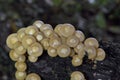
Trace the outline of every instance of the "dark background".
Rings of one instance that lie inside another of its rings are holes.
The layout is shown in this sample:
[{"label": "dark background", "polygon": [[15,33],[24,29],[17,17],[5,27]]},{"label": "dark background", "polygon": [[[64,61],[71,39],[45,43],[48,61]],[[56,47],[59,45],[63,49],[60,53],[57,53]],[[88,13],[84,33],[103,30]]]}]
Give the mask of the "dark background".
[{"label": "dark background", "polygon": [[[98,63],[99,66],[98,69],[94,70],[91,69],[92,63],[88,63],[90,62],[86,60],[82,67],[78,67],[78,68],[71,67],[70,58],[64,59],[56,58],[54,59],[50,58],[46,55],[43,56],[42,59],[43,60],[39,59],[38,63],[32,64],[28,62],[28,66],[33,66],[33,68],[28,68],[28,72],[35,72],[39,74],[41,75],[43,80],[69,80],[70,72],[76,70],[81,70],[85,75],[87,79],[88,80],[96,80],[100,79],[105,80],[120,80],[120,62],[119,64],[120,58],[120,0],[0,0],[0,80],[14,80],[14,73],[15,71],[14,64],[15,63],[10,60],[8,55],[9,49],[6,45],[6,39],[9,34],[12,33],[16,32],[19,28],[26,27],[30,25],[36,20],[41,20],[52,25],[54,28],[56,24],[64,23],[68,23],[73,24],[76,28],[81,30],[85,33],[86,37],[95,37],[100,43],[101,47],[105,49],[107,53],[107,58],[102,64]],[[38,67],[40,64],[42,66],[42,62],[44,66],[46,62],[47,64],[47,65],[42,67],[48,69],[47,70],[45,74],[44,71],[38,72],[37,72],[38,70],[37,69],[42,70],[43,69]],[[56,65],[52,65],[55,64],[59,67],[56,67],[54,70],[55,73],[47,73],[49,71]],[[66,70],[66,69],[69,65],[70,71]],[[66,61],[65,63],[61,63],[62,60],[64,62],[65,59]],[[62,73],[65,69],[66,71],[67,72],[63,73]],[[47,59],[49,62],[47,63]],[[54,61],[57,60],[58,62]],[[57,75],[57,77],[54,76]],[[98,75],[96,74],[99,73]]]}]

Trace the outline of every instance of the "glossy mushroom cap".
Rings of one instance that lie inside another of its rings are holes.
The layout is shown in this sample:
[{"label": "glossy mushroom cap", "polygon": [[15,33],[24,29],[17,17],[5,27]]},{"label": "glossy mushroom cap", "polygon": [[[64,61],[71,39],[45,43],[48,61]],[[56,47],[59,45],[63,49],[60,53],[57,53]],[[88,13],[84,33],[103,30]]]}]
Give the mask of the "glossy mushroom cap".
[{"label": "glossy mushroom cap", "polygon": [[74,71],[71,75],[71,79],[69,80],[86,80],[83,74],[84,73],[82,73],[78,71]]},{"label": "glossy mushroom cap", "polygon": [[33,24],[33,26],[37,27],[38,29],[42,28],[40,27],[45,23],[39,20],[36,20]]},{"label": "glossy mushroom cap", "polygon": [[78,55],[74,55],[72,61],[72,65],[76,67],[82,65],[83,60],[79,58],[79,56]]},{"label": "glossy mushroom cap", "polygon": [[25,73],[27,72],[16,71],[15,76],[17,80],[25,80],[27,74]]},{"label": "glossy mushroom cap", "polygon": [[27,75],[26,80],[41,80],[41,77],[35,73],[31,73]]}]

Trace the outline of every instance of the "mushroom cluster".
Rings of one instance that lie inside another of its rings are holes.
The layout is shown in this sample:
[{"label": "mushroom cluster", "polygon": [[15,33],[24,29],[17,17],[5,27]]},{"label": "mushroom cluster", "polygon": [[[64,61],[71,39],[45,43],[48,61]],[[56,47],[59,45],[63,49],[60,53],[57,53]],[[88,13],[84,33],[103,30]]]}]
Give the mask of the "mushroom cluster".
[{"label": "mushroom cluster", "polygon": [[[34,73],[27,75],[26,71],[27,67],[26,62],[25,64],[26,59],[27,59],[31,62],[36,62],[41,55],[43,54],[43,50],[47,50],[48,54],[50,57],[54,57],[58,56],[62,58],[71,57],[72,59],[71,61],[72,65],[76,67],[82,65],[83,59],[86,54],[90,60],[95,61],[101,61],[105,59],[105,51],[101,48],[99,48],[99,44],[97,40],[94,38],[87,38],[85,41],[85,36],[83,32],[79,30],[75,30],[75,27],[72,25],[67,23],[63,24],[58,24],[53,30],[53,28],[50,24],[46,24],[39,20],[37,20],[31,25],[25,28],[23,28],[19,29],[17,33],[12,33],[14,34],[9,35],[6,41],[7,45],[11,50],[9,54],[11,59],[14,61],[16,61],[15,66],[15,67],[17,70],[15,75],[17,80],[41,80],[40,76]],[[77,80],[79,79],[75,78],[75,76],[81,79],[78,80],[84,80],[84,77],[81,72],[76,72],[71,75],[71,80]],[[25,55],[27,54],[27,56]],[[29,57],[27,58],[25,57]],[[83,77],[80,77],[81,76]]]}]

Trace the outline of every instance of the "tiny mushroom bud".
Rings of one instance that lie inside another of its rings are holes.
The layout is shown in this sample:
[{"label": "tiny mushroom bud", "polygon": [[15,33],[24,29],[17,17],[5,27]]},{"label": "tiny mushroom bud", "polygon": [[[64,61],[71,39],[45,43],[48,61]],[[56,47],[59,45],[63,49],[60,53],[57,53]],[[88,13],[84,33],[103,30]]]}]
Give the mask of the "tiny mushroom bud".
[{"label": "tiny mushroom bud", "polygon": [[41,78],[38,74],[34,73],[31,73],[27,75],[26,80],[41,80]]},{"label": "tiny mushroom bud", "polygon": [[26,72],[16,71],[15,76],[17,80],[24,80],[26,77]]},{"label": "tiny mushroom bud", "polygon": [[55,48],[49,47],[48,50],[48,55],[52,57],[56,57],[57,55],[57,50]]},{"label": "tiny mushroom bud", "polygon": [[81,42],[84,41],[85,37],[84,33],[82,31],[78,30],[75,31],[75,37],[76,35],[77,39],[78,37]]},{"label": "tiny mushroom bud", "polygon": [[62,36],[62,34],[60,32],[61,28],[63,24],[59,24],[55,27],[54,31],[60,36]]},{"label": "tiny mushroom bud", "polygon": [[75,36],[71,36],[67,38],[67,45],[71,47],[76,47],[79,42],[79,39]]},{"label": "tiny mushroom bud", "polygon": [[28,26],[25,31],[25,33],[29,35],[34,35],[37,31],[38,33],[38,29],[36,27],[32,26]]},{"label": "tiny mushroom bud", "polygon": [[18,71],[24,71],[28,68],[27,67],[26,63],[22,62],[17,62],[15,66]]},{"label": "tiny mushroom bud", "polygon": [[37,41],[35,39],[33,36],[26,35],[23,39],[22,41],[22,45],[26,48],[27,48],[32,44]]},{"label": "tiny mushroom bud", "polygon": [[17,37],[17,34],[16,33],[12,33],[14,34],[9,35],[6,41],[7,46],[12,49],[15,47],[15,46],[19,41]]},{"label": "tiny mushroom bud", "polygon": [[37,57],[41,56],[43,52],[43,48],[40,43],[34,42],[36,43],[34,43],[30,46],[29,46],[27,50],[28,54],[33,56]]},{"label": "tiny mushroom bud", "polygon": [[79,56],[78,55],[74,55],[72,61],[72,65],[76,67],[82,65],[83,60],[79,58]]},{"label": "tiny mushroom bud", "polygon": [[96,53],[96,49],[93,47],[85,47],[85,51],[86,51],[88,55],[88,59],[94,60],[95,59],[97,54]]},{"label": "tiny mushroom bud", "polygon": [[106,55],[104,50],[102,48],[98,48],[97,51],[97,55],[95,59],[98,61],[103,61],[104,60]]},{"label": "tiny mushroom bud", "polygon": [[19,41],[22,41],[23,37],[27,34],[25,32],[26,28],[23,28],[19,29],[17,33],[17,37]]},{"label": "tiny mushroom bud", "polygon": [[19,56],[14,50],[11,50],[9,54],[9,57],[12,59],[10,60],[17,61],[19,57]]},{"label": "tiny mushroom bud", "polygon": [[78,71],[74,71],[71,75],[71,79],[69,80],[86,80],[83,74],[84,73],[82,73]]},{"label": "tiny mushroom bud", "polygon": [[34,26],[40,29],[41,27],[44,23],[42,21],[38,20],[34,22],[33,25]]},{"label": "tiny mushroom bud", "polygon": [[59,56],[64,58],[69,56],[71,51],[71,49],[66,45],[61,45],[57,48],[57,52]]},{"label": "tiny mushroom bud", "polygon": [[60,34],[65,37],[68,37],[74,34],[75,30],[74,26],[70,24],[63,24],[61,28],[60,27],[61,31],[60,29]]},{"label": "tiny mushroom bud", "polygon": [[85,45],[85,46],[89,47],[93,47],[98,48],[99,46],[99,45],[98,41],[94,38],[87,38],[84,43]]},{"label": "tiny mushroom bud", "polygon": [[34,61],[35,63],[38,59],[38,57],[35,57],[31,55],[29,57],[28,55],[28,60],[33,63]]}]

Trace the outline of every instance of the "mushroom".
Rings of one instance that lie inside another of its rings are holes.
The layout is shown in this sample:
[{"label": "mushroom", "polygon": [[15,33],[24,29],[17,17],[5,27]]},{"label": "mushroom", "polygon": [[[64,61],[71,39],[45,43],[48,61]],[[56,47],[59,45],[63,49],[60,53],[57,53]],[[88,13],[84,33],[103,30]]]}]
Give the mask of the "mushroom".
[{"label": "mushroom", "polygon": [[49,47],[47,51],[48,51],[48,55],[51,57],[56,57],[57,55],[57,50],[55,48]]},{"label": "mushroom", "polygon": [[26,70],[27,68],[27,66],[25,62],[16,62],[15,66],[17,70],[22,72]]},{"label": "mushroom", "polygon": [[71,79],[69,80],[86,80],[82,72],[78,71],[74,71],[71,75]]},{"label": "mushroom", "polygon": [[85,39],[85,36],[83,32],[79,30],[77,30],[75,31],[75,35],[78,39],[79,37],[79,39],[82,43]]},{"label": "mushroom", "polygon": [[79,56],[78,55],[74,55],[72,61],[72,65],[76,67],[82,65],[83,60],[79,58]]},{"label": "mushroom", "polygon": [[26,28],[22,28],[18,30],[17,33],[17,37],[20,42],[21,42],[23,38],[26,34],[25,32]]},{"label": "mushroom", "polygon": [[41,80],[41,77],[35,73],[29,73],[31,74],[27,75],[26,80]]},{"label": "mushroom", "polygon": [[35,63],[38,59],[39,58],[31,55],[29,57],[28,55],[28,60],[33,63],[34,61]]},{"label": "mushroom", "polygon": [[26,72],[16,71],[15,76],[17,80],[24,80],[26,77]]},{"label": "mushroom", "polygon": [[45,32],[43,31],[49,29],[53,30],[52,26],[49,24],[44,24],[40,27],[40,31]]},{"label": "mushroom", "polygon": [[40,29],[41,27],[44,23],[43,21],[37,20],[33,23],[33,27],[34,26]]}]

